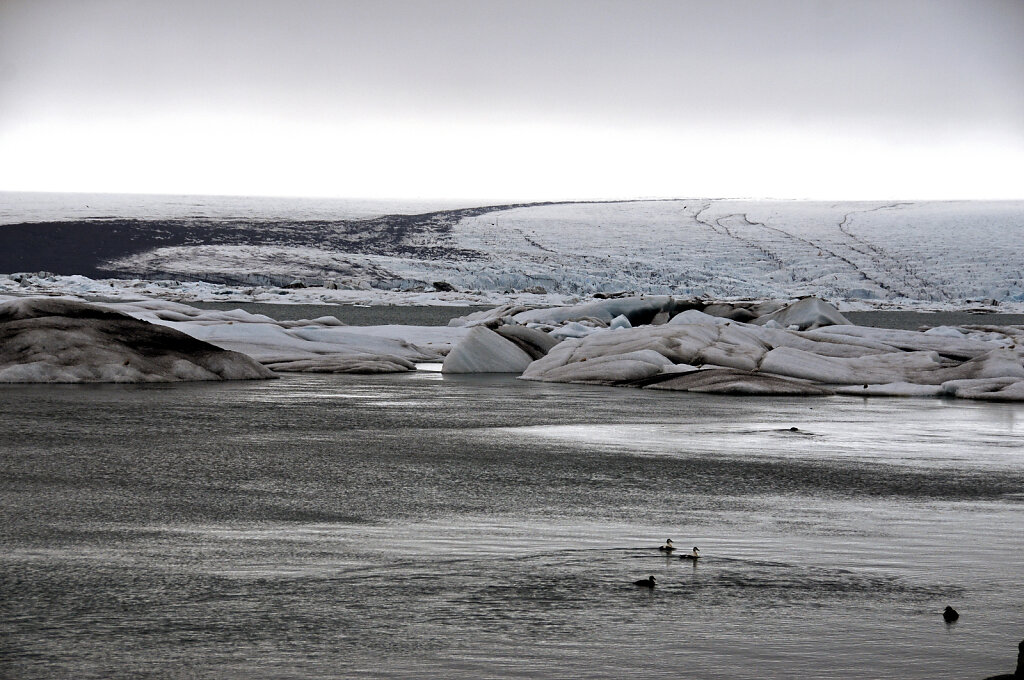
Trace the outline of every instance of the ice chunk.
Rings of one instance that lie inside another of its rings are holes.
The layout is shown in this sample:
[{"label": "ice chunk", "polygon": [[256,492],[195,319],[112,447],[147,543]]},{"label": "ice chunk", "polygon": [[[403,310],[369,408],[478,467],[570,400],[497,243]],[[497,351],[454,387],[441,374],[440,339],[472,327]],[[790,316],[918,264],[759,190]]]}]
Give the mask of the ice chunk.
[{"label": "ice chunk", "polygon": [[142,321],[98,306],[76,301],[41,298],[28,298],[0,304],[0,382],[159,382],[272,378],[274,374],[246,355],[219,348],[172,329]]},{"label": "ice chunk", "polygon": [[[589,361],[585,359],[555,367],[544,373],[544,381],[608,384],[613,384],[640,380],[657,374],[673,363],[657,352],[650,349],[621,354],[598,357]],[[534,379],[524,374],[524,379]]]},{"label": "ice chunk", "polygon": [[[936,352],[900,352],[859,357],[827,357],[788,347],[781,347],[772,350],[765,355],[760,367],[763,372],[785,376],[805,379],[827,384],[881,384],[905,381],[920,383],[936,383],[942,380],[923,380],[927,373],[947,366]],[[912,374],[918,380],[909,380]]]},{"label": "ice chunk", "polygon": [[850,323],[835,307],[824,301],[813,297],[809,297],[800,300],[781,309],[755,319],[751,322],[759,325],[772,321],[784,327],[791,327],[795,326],[797,330],[803,330],[825,326],[838,325],[850,325]]},{"label": "ice chunk", "polygon": [[743,395],[774,396],[818,396],[830,394],[829,390],[809,382],[748,371],[726,368],[716,368],[687,372],[645,386],[650,389]]},{"label": "ice chunk", "polygon": [[452,349],[443,362],[442,373],[521,373],[532,361],[531,357],[514,343],[495,332],[482,326],[477,326],[472,328],[465,338]]},{"label": "ice chunk", "polygon": [[498,334],[514,343],[535,360],[545,356],[553,347],[559,343],[559,339],[539,330],[518,325],[509,324],[500,326],[495,330]]},{"label": "ice chunk", "polygon": [[610,329],[631,328],[632,326],[628,318],[624,315],[617,316],[610,322],[609,327]]},{"label": "ice chunk", "polygon": [[713,315],[694,309],[682,311],[676,315],[669,321],[669,325],[699,324],[726,325],[734,322],[727,317]]},{"label": "ice chunk", "polygon": [[331,355],[322,357],[281,361],[266,364],[266,366],[276,372],[334,373],[363,374],[392,373],[415,370],[415,364],[401,357],[382,355]]},{"label": "ice chunk", "polygon": [[618,298],[572,306],[538,309],[520,312],[514,315],[515,321],[520,324],[535,323],[544,323],[556,325],[571,321],[592,318],[609,323],[617,316],[625,316],[633,326],[650,324],[659,313],[673,310],[675,302],[670,296],[642,296]]}]

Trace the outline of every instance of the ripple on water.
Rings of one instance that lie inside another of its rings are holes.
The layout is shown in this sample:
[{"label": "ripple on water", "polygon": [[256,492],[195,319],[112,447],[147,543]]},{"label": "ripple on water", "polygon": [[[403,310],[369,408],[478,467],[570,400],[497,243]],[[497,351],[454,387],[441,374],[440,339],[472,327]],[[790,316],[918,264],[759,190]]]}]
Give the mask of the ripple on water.
[{"label": "ripple on water", "polygon": [[[221,677],[576,676],[582,668],[605,678],[697,668],[703,677],[831,677],[950,677],[949,669],[1003,670],[1021,628],[1021,550],[1019,408],[969,404],[956,408],[921,400],[747,400],[538,384],[496,377],[467,380],[416,376],[287,378],[260,385],[183,386],[175,389],[0,390],[2,476],[0,550],[0,676],[99,677],[190,672]],[[706,557],[694,565],[656,551],[667,536],[681,546],[698,545]],[[961,611],[962,623],[947,629],[939,614],[947,603]],[[650,574],[658,579],[653,591],[631,585]]]}]

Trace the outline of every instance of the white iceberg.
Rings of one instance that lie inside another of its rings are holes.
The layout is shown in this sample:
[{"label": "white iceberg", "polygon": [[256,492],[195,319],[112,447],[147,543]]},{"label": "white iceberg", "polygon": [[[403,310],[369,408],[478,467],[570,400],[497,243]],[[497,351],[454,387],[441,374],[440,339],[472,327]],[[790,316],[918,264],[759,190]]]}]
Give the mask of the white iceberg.
[{"label": "white iceberg", "polygon": [[510,340],[483,326],[476,326],[449,352],[443,363],[442,373],[520,373],[532,362],[532,357]]}]

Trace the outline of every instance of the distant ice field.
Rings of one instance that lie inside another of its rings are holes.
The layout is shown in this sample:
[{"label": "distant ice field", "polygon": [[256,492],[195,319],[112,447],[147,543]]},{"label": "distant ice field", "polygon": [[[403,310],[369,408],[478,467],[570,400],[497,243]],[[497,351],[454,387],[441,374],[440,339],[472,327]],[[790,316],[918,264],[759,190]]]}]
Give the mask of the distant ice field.
[{"label": "distant ice field", "polygon": [[245,217],[266,221],[305,219],[360,219],[398,213],[411,214],[456,207],[467,207],[472,203],[453,201],[345,199],[278,197],[74,193],[22,192],[0,192],[0,225],[18,223],[120,217],[143,219],[165,219],[202,217],[231,219]]},{"label": "distant ice field", "polygon": [[[0,196],[0,224],[37,220],[95,227],[115,218],[128,219],[132,245],[107,249],[94,270],[119,279],[164,280],[163,291],[152,285],[142,293],[210,300],[216,294],[265,301],[289,281],[302,281],[310,290],[285,293],[293,303],[342,302],[416,304],[481,304],[509,295],[542,295],[544,302],[558,304],[608,291],[686,296],[772,298],[816,295],[842,308],[907,307],[949,310],[994,301],[1013,311],[1024,311],[1024,201],[830,202],[689,199],[483,207],[446,203],[207,197],[113,197],[4,194]],[[196,290],[195,281],[217,282],[221,289]],[[438,281],[456,290],[446,293],[434,286]]]},{"label": "distant ice field", "polygon": [[812,294],[827,298],[932,300],[938,302],[987,297],[1003,300],[1024,300],[1024,202],[833,203],[784,201],[678,200],[674,201],[527,207],[462,220],[456,227],[454,238],[468,246],[490,254],[494,275],[512,270],[500,262],[517,262],[533,279],[559,282],[583,292],[600,283],[604,288],[719,296],[740,295],[771,297]]}]

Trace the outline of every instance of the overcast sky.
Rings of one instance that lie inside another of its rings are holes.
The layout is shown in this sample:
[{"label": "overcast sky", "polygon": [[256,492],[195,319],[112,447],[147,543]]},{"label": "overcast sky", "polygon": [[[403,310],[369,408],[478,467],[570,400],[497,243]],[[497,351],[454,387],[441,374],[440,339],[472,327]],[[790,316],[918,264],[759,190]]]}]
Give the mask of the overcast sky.
[{"label": "overcast sky", "polygon": [[819,198],[1024,198],[1024,0],[832,0],[413,1],[0,0],[0,189],[428,198],[534,199],[699,196]]}]

